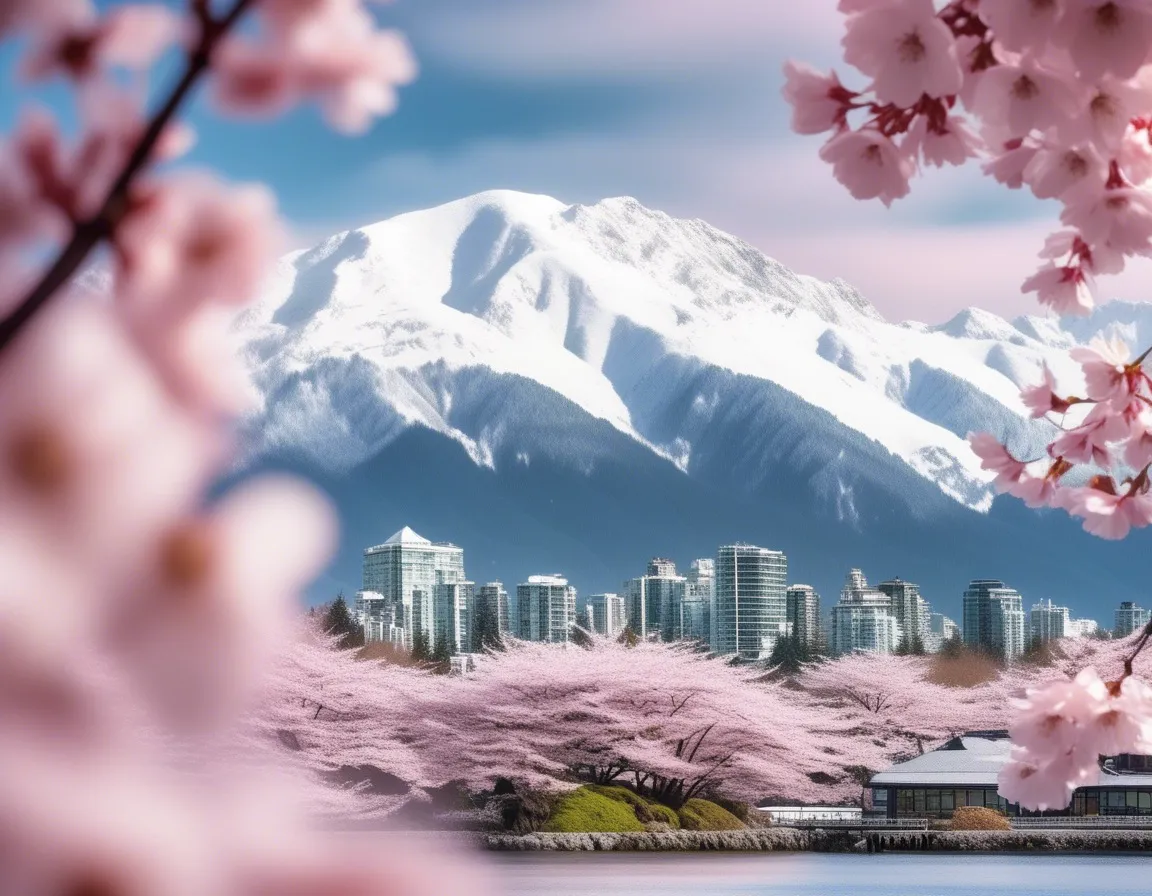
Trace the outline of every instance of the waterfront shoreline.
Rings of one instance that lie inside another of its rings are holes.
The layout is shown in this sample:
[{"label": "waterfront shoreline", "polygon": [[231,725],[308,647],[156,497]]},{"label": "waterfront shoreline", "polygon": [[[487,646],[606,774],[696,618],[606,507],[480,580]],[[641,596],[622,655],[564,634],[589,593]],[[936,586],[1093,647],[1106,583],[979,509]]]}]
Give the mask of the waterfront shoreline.
[{"label": "waterfront shoreline", "polygon": [[898,832],[870,833],[867,837],[842,831],[773,829],[720,832],[679,831],[658,833],[540,833],[523,835],[489,834],[479,837],[484,849],[495,851],[622,852],[688,852],[711,851],[744,852],[1044,852],[1062,853],[1121,852],[1152,852],[1152,832],[1120,830],[1109,831],[967,831],[902,833]]}]

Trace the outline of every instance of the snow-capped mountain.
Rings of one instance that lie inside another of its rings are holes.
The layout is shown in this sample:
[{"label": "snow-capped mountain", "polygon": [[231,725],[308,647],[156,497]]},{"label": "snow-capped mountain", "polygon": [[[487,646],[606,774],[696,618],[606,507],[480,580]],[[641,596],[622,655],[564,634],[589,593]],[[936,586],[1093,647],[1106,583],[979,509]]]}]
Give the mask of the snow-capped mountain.
[{"label": "snow-capped mountain", "polygon": [[[1152,341],[1152,306],[1114,304],[1075,324],[1037,317],[1010,322],[973,308],[941,326],[889,323],[847,283],[801,276],[704,222],[674,219],[625,198],[572,206],[544,196],[492,191],[341,234],[283,260],[263,300],[240,320],[240,331],[264,402],[251,427],[254,460],[290,460],[325,476],[353,523],[337,578],[354,589],[358,550],[406,522],[422,521],[424,534],[465,543],[469,533],[490,547],[504,576],[527,574],[534,561],[600,580],[577,582],[582,588],[610,588],[653,553],[710,554],[723,539],[742,538],[778,546],[821,567],[864,551],[895,567],[872,575],[946,576],[955,595],[969,576],[1025,576],[1051,586],[1016,562],[1000,573],[969,556],[970,573],[942,557],[1007,539],[984,474],[963,439],[970,429],[991,429],[1025,452],[1046,442],[1051,425],[1028,419],[1017,394],[1046,361],[1073,390],[1079,382],[1066,348],[1101,331]],[[1082,548],[1087,539],[1064,520],[1028,515],[1010,527],[1017,542],[1053,536]],[[830,590],[845,570],[834,567],[819,584]],[[510,550],[500,536],[523,547],[513,570]],[[793,562],[796,579],[821,579]]]}]

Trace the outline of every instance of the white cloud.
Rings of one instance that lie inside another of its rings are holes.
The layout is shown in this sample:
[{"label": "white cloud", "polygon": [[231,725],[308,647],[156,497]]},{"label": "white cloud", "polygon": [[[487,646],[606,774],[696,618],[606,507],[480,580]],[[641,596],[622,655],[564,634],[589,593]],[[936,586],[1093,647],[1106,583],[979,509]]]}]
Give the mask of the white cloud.
[{"label": "white cloud", "polygon": [[740,57],[753,64],[786,48],[794,53],[806,47],[835,46],[843,18],[836,12],[836,0],[517,0],[500,4],[476,3],[424,22],[416,34],[417,45],[464,66],[506,73],[541,77],[578,75],[594,77],[598,72],[647,74],[692,73],[702,64],[719,63],[730,70]]}]

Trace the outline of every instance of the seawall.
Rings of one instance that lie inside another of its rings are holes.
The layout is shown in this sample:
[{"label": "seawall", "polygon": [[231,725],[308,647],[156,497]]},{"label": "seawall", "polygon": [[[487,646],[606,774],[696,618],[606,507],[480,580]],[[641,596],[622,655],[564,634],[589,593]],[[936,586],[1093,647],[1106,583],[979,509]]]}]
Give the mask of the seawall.
[{"label": "seawall", "polygon": [[500,851],[739,851],[890,852],[917,851],[948,852],[1109,852],[1152,851],[1152,831],[1024,831],[904,832],[859,834],[842,831],[802,830],[780,828],[721,832],[678,831],[655,833],[540,833],[525,835],[492,834],[480,835],[480,844],[486,849]]}]

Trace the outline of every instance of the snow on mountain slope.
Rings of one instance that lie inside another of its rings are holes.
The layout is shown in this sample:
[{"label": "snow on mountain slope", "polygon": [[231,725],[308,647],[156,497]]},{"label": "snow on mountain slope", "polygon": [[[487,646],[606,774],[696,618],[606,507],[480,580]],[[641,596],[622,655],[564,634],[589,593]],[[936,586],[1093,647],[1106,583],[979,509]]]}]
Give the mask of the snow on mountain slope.
[{"label": "snow on mountain slope", "polygon": [[[332,471],[345,471],[369,459],[414,425],[429,428],[461,443],[477,464],[494,468],[504,455],[526,464],[542,450],[580,470],[594,463],[598,442],[566,427],[564,407],[572,405],[694,476],[719,465],[754,484],[786,467],[803,470],[843,519],[856,520],[851,491],[860,477],[906,493],[905,472],[968,507],[985,511],[992,502],[987,478],[963,440],[969,429],[991,429],[1027,451],[1042,446],[1051,427],[1027,418],[1018,396],[1020,385],[1037,378],[1042,359],[1073,386],[1078,380],[1064,353],[1068,344],[1093,332],[1091,322],[1073,330],[1040,318],[1009,322],[973,308],[940,327],[888,323],[850,285],[797,275],[742,242],[701,222],[676,220],[625,198],[572,207],[547,197],[500,191],[485,193],[345,233],[283,259],[262,301],[238,322],[265,404],[252,426],[255,454],[300,453]],[[821,444],[797,453],[801,429],[787,425],[826,411]],[[1110,325],[1148,333],[1152,316],[1136,325],[1122,308]],[[786,445],[769,433],[745,431],[755,422],[794,434]],[[522,382],[515,402],[508,400],[510,382]]]}]

